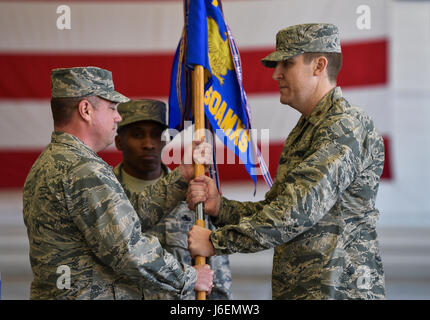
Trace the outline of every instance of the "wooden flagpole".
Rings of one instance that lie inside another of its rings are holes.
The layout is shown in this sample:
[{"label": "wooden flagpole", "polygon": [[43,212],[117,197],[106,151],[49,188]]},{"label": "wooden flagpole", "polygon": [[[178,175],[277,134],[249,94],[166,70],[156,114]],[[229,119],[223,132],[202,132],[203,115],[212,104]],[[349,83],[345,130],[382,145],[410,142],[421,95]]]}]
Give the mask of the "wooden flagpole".
[{"label": "wooden flagpole", "polygon": [[[193,72],[192,80],[193,94],[193,104],[195,125],[194,132],[194,140],[201,141],[204,137],[204,76],[204,68],[200,65],[195,65]],[[206,227],[205,222],[203,211],[203,203],[199,203],[196,208],[196,222],[195,224],[201,227]],[[200,164],[195,164],[195,177],[197,177],[205,174],[204,165]],[[205,265],[206,261],[205,257],[199,256],[195,256],[195,265]],[[202,291],[198,291],[196,294],[196,300],[206,300],[206,292]]]}]

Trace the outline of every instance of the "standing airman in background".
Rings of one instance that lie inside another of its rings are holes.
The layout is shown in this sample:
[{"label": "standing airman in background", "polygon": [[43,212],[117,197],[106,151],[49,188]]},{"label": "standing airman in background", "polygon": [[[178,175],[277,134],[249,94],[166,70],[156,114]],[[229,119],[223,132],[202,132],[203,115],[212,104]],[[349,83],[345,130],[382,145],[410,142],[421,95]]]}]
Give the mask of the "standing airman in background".
[{"label": "standing airman in background", "polygon": [[[116,148],[122,152],[123,161],[114,168],[114,172],[128,196],[138,193],[144,192],[146,188],[169,174],[169,168],[161,162],[162,149],[165,145],[162,136],[163,131],[167,128],[165,103],[157,100],[145,99],[123,103],[118,106],[118,111],[122,118],[117,130],[118,134],[115,138]],[[144,233],[158,238],[163,248],[174,255],[177,260],[184,264],[190,265],[194,264],[188,249],[187,234],[195,223],[195,213],[190,210],[184,200],[156,224],[149,223],[141,226]],[[209,258],[208,263],[214,272],[213,288],[211,293],[206,299],[232,299],[231,288],[232,284],[231,273],[228,257],[224,255]],[[161,299],[195,299],[195,293],[190,291],[188,295],[180,296],[170,291],[155,291],[150,288],[144,288],[144,300]],[[214,226],[209,222],[207,227],[213,230]],[[139,204],[131,202],[135,207]]]}]

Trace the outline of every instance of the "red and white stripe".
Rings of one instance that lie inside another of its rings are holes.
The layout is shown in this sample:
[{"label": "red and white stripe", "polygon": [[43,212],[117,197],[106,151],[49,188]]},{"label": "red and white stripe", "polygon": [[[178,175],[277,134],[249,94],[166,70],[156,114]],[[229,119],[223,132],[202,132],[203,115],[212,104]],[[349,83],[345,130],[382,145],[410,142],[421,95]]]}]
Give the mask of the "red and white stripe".
[{"label": "red and white stripe", "polygon": [[[106,1],[70,1],[63,3],[55,1],[0,1],[0,188],[22,187],[24,181],[30,167],[41,151],[50,142],[50,135],[53,128],[49,105],[50,93],[50,70],[54,68],[93,65],[113,71],[115,87],[118,91],[132,98],[151,97],[167,101],[172,59],[183,25],[182,1],[137,0],[124,2]],[[378,129],[385,137],[388,149],[384,178],[391,179],[390,152],[390,123],[386,121],[388,87],[389,65],[388,61],[389,41],[386,12],[387,1],[372,0],[367,2],[372,9],[372,26],[370,30],[360,30],[356,25],[357,16],[356,9],[362,1],[326,0],[315,1],[307,0],[278,1],[272,0],[223,0],[223,7],[226,21],[230,26],[241,54],[244,84],[252,114],[252,126],[257,129],[270,129],[270,157],[267,162],[270,172],[274,175],[283,142],[299,117],[297,112],[279,103],[279,94],[276,82],[271,79],[272,70],[261,66],[260,59],[273,50],[277,31],[290,25],[309,22],[329,22],[339,25],[344,61],[338,82],[349,101],[364,108],[375,119]],[[220,181],[250,181],[242,165],[221,165]],[[71,30],[58,30],[56,26],[57,17],[56,8],[66,3],[71,8]],[[121,155],[111,147],[100,154],[113,165],[121,161]]]}]

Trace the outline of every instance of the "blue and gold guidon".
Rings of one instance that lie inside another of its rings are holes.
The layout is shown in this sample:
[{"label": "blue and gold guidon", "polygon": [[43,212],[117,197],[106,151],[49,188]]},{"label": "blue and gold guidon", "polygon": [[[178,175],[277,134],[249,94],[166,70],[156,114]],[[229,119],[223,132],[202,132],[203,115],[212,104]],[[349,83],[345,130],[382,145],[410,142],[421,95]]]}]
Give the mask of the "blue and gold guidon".
[{"label": "blue and gold guidon", "polygon": [[172,71],[169,101],[169,127],[181,130],[184,120],[192,120],[191,96],[191,71],[195,65],[202,65],[204,69],[204,101],[205,115],[210,124],[211,129],[225,145],[239,157],[255,184],[257,180],[257,167],[259,167],[268,185],[271,186],[271,177],[256,145],[250,135],[250,113],[242,83],[240,57],[229,29],[224,20],[220,0],[189,0],[184,2],[185,26],[174,59]]}]

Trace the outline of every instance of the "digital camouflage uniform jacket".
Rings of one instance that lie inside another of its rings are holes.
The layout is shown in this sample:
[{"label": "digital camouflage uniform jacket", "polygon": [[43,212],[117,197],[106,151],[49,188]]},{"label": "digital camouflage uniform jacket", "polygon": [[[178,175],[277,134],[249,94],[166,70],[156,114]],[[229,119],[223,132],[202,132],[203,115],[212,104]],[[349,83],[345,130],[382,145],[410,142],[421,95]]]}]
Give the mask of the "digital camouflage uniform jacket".
[{"label": "digital camouflage uniform jacket", "polygon": [[[161,247],[156,237],[141,235],[141,223],[154,223],[162,217],[163,213],[176,207],[180,200],[184,199],[187,185],[178,171],[174,171],[156,184],[133,200],[139,210],[136,213],[109,165],[79,139],[67,133],[54,132],[50,143],[34,164],[27,177],[23,193],[23,210],[30,246],[30,260],[34,277],[31,287],[31,299],[140,299],[143,286],[185,295],[194,290],[197,274],[193,267],[180,264],[175,258]],[[61,265],[70,268],[70,289],[56,286],[61,274],[56,272]]]},{"label": "digital camouflage uniform jacket", "polygon": [[[191,256],[188,250],[188,233],[195,222],[195,213],[190,210],[184,200],[173,210],[164,217],[156,224],[142,225],[142,230],[145,234],[154,236],[158,238],[163,248],[174,255],[177,260],[185,264],[192,265],[193,263]],[[210,257],[207,261],[214,273],[214,287],[210,295],[206,296],[208,300],[223,299],[232,299],[232,281],[228,255]],[[195,292],[193,291],[187,295],[182,297],[174,293],[168,292],[155,291],[150,288],[143,288],[144,299],[148,300],[159,299],[163,299],[168,300],[172,299],[195,300]],[[122,179],[122,163],[114,168],[114,172],[118,179],[121,183],[127,195],[131,195],[132,193]],[[162,163],[163,177],[167,175],[170,170]],[[207,228],[214,230],[215,228],[212,223],[207,221]]]},{"label": "digital camouflage uniform jacket", "polygon": [[360,109],[352,106],[344,99],[340,88],[336,87],[325,96],[307,118],[302,116],[286,140],[280,159],[274,184],[262,202],[238,202],[222,198],[220,213],[214,221],[219,226],[225,226],[212,232],[211,239],[217,254],[227,254],[235,252],[252,252],[275,247],[272,274],[272,299],[383,299],[385,295],[385,278],[375,229],[379,212],[374,206],[384,162],[384,147],[382,138],[376,131],[372,120]]}]

